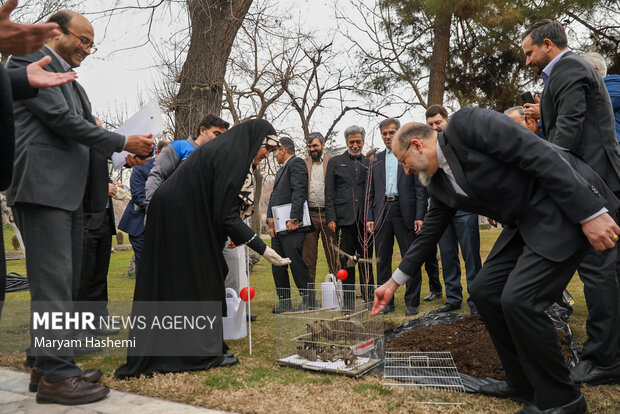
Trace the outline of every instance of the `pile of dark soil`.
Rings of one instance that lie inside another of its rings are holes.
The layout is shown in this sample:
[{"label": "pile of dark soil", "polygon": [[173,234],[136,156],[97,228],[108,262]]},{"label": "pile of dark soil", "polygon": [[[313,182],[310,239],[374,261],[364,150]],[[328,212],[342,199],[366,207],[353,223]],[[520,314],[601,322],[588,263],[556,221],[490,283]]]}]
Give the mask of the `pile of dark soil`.
[{"label": "pile of dark soil", "polygon": [[[447,324],[441,323],[431,326],[425,326],[414,329],[386,342],[386,351],[415,352],[451,352],[457,368],[459,372],[482,378],[492,378],[500,380],[504,379],[505,375],[500,361],[485,325],[478,316],[470,316]],[[569,336],[565,332],[558,330],[565,358],[571,357]]]}]

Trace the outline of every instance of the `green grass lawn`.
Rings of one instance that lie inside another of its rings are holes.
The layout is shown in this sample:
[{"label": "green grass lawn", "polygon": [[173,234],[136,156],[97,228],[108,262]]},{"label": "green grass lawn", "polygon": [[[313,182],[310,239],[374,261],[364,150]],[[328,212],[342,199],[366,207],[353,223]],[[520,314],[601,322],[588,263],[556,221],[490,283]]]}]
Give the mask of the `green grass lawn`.
[{"label": "green grass lawn", "polygon": [[[388,412],[395,413],[460,413],[464,412],[495,413],[516,412],[521,406],[515,403],[476,395],[432,390],[383,390],[381,378],[369,375],[354,379],[336,375],[316,373],[293,368],[277,366],[274,361],[274,318],[271,312],[274,302],[274,287],[270,266],[262,258],[251,276],[251,283],[257,293],[252,303],[252,313],[258,314],[258,321],[252,324],[252,355],[250,355],[248,338],[227,342],[240,361],[238,366],[198,372],[162,375],[125,381],[114,380],[112,372],[125,361],[120,356],[97,356],[76,358],[82,368],[100,368],[106,373],[102,381],[114,389],[163,398],[209,408],[239,412],[334,413]],[[134,283],[126,274],[132,251],[112,253],[108,279],[110,301],[128,301],[132,299]],[[591,412],[606,413],[620,413],[620,386],[583,387]],[[578,345],[585,340],[585,322],[587,315],[582,283],[575,276],[568,288],[576,300],[575,313],[570,323]],[[396,298],[396,312],[386,316],[385,321],[401,324],[409,320],[404,315],[404,289],[399,289]],[[500,230],[481,230],[481,254],[484,261]],[[24,260],[8,261],[7,270],[25,274]],[[23,357],[0,357],[0,364],[22,367]],[[326,261],[321,252],[317,272],[318,283],[327,272]],[[8,293],[7,301],[28,301],[28,292]],[[430,303],[422,302],[420,312],[425,313],[441,305],[443,300]],[[4,228],[6,249],[12,249],[10,238],[12,233],[10,226]],[[428,294],[428,278],[423,274],[422,296]],[[395,252],[393,268],[400,262],[399,252]],[[464,268],[462,280],[465,287]]]}]

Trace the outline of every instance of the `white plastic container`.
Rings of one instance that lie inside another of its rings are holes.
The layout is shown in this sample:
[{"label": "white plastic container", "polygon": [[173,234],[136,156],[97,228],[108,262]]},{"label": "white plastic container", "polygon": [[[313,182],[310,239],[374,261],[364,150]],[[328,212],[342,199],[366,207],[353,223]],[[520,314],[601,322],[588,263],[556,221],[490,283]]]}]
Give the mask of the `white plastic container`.
[{"label": "white plastic container", "polygon": [[325,279],[325,282],[321,283],[321,298],[322,296],[321,306],[323,309],[330,308],[334,308],[332,310],[336,311],[341,309],[340,303],[341,305],[343,303],[343,299],[342,282],[336,278],[333,274],[328,274]]},{"label": "white plastic container", "polygon": [[246,310],[243,302],[232,288],[226,288],[226,294],[227,314],[228,316],[223,318],[223,332],[224,340],[231,340],[240,339],[246,337],[247,335]]}]

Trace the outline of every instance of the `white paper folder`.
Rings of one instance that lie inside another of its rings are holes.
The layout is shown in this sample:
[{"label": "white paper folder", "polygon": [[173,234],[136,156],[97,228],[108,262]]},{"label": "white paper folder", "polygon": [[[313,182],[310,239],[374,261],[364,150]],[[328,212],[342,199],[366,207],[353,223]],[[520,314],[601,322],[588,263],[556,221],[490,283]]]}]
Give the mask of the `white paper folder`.
[{"label": "white paper folder", "polygon": [[[272,207],[272,214],[274,221],[275,229],[276,233],[286,231],[286,222],[291,219],[290,214],[292,205],[293,204],[290,203]],[[308,227],[311,225],[311,221],[309,213],[307,201],[303,205],[303,218],[300,223],[300,227]]]}]

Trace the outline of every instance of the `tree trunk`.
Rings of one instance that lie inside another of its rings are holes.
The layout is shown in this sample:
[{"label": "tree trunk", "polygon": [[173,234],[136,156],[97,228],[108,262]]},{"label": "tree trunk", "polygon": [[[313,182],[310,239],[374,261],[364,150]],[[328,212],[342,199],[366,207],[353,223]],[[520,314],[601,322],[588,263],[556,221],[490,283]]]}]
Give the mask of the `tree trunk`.
[{"label": "tree trunk", "polygon": [[439,104],[442,105],[444,96],[446,77],[446,68],[448,60],[450,43],[451,13],[446,13],[446,15],[437,15],[435,21],[433,32],[433,50],[430,61],[429,91],[427,105]]},{"label": "tree trunk", "polygon": [[237,33],[253,0],[187,0],[192,32],[187,57],[179,77],[180,87],[174,103],[176,128],[175,133],[175,139],[185,139],[189,135],[195,133],[195,128],[207,113],[220,114],[222,101],[223,86],[229,54]]}]

